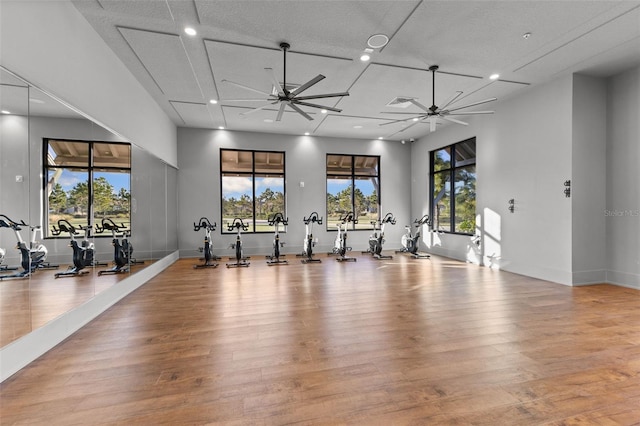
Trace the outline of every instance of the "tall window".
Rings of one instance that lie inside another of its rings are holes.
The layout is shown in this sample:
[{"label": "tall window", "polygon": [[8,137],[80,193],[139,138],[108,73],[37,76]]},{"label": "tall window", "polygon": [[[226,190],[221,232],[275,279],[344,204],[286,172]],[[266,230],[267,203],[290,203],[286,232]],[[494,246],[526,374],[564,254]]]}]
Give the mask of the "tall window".
[{"label": "tall window", "polygon": [[475,230],[476,198],[476,142],[475,137],[452,145],[430,152],[431,170],[431,208],[432,226],[437,231],[467,234],[473,234]]},{"label": "tall window", "polygon": [[379,156],[363,156],[328,154],[326,158],[327,182],[327,218],[326,222],[328,230],[335,230],[341,216],[349,212],[353,212],[358,221],[357,225],[352,225],[352,229],[373,229],[371,222],[379,219],[380,191]]},{"label": "tall window", "polygon": [[221,167],[222,221],[221,231],[228,234],[227,226],[236,218],[241,218],[249,227],[248,232],[273,232],[273,227],[268,225],[268,218],[274,214],[280,212],[286,217],[285,204],[285,152],[252,151],[221,149],[220,154]]},{"label": "tall window", "polygon": [[52,227],[57,225],[59,219],[66,219],[73,225],[85,226],[99,224],[103,218],[109,218],[130,228],[130,204],[131,146],[127,143],[101,142],[52,139],[45,138],[43,152],[45,156],[44,163],[45,212],[47,228],[46,235],[51,236]]}]

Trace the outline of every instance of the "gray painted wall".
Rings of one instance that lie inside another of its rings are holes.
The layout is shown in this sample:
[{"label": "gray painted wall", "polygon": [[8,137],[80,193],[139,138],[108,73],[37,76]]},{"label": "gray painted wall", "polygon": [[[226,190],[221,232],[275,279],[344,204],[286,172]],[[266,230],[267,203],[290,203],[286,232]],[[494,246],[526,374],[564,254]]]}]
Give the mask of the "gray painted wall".
[{"label": "gray painted wall", "polygon": [[607,116],[607,145],[606,149],[607,181],[606,209],[612,214],[605,217],[606,225],[607,281],[640,289],[640,174],[639,170],[640,160],[640,67],[610,79],[608,83]]},{"label": "gray painted wall", "polygon": [[574,284],[600,283],[605,281],[607,265],[606,254],[606,235],[604,211],[606,204],[606,170],[607,110],[606,105],[607,101],[606,80],[582,75],[573,75],[573,125],[571,166],[572,170],[571,195],[572,207],[572,267]]},{"label": "gray painted wall", "polygon": [[[303,218],[315,210],[322,216],[326,217],[326,153],[380,156],[381,189],[382,213],[390,211],[397,217],[397,225],[386,227],[386,249],[399,248],[404,224],[409,223],[410,189],[410,147],[401,143],[378,140],[349,140],[308,136],[297,136],[183,128],[178,128],[178,138],[180,149],[178,154],[179,174],[178,182],[179,204],[179,244],[181,257],[198,257],[197,248],[202,246],[202,234],[193,231],[193,222],[204,216],[217,223],[218,227],[213,236],[214,254],[228,256],[234,254],[228,247],[236,238],[232,235],[221,235],[220,216],[220,167],[219,148],[285,151],[286,162],[286,188],[288,225],[287,232],[280,238],[287,243],[282,250],[286,253],[301,253],[305,231]],[[264,255],[271,254],[272,234],[247,234],[242,238],[246,253]],[[325,224],[315,227],[314,234],[318,239],[316,253],[326,253],[332,249],[336,231],[327,231]],[[370,231],[361,230],[349,232],[350,243],[354,251],[367,250]]]}]

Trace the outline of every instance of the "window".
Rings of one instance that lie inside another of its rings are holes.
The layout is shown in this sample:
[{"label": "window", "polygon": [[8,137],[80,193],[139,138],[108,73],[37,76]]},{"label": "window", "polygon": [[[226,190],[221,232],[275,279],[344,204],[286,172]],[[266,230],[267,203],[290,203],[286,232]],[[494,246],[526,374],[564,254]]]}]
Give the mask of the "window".
[{"label": "window", "polygon": [[130,228],[130,202],[131,146],[127,143],[101,142],[52,139],[45,138],[43,151],[45,156],[44,163],[45,213],[46,235],[51,237],[51,228],[61,219],[66,219],[73,225],[85,226],[99,224],[102,218],[109,218]]},{"label": "window", "polygon": [[379,156],[364,156],[328,154],[326,163],[327,177],[327,218],[326,222],[328,230],[335,230],[341,216],[352,211],[357,219],[359,224],[352,225],[352,229],[373,229],[371,222],[379,219],[380,193]]},{"label": "window", "polygon": [[474,234],[475,230],[476,200],[476,142],[475,137],[447,147],[430,152],[431,176],[431,213],[433,229],[439,231],[466,234]]},{"label": "window", "polygon": [[222,220],[221,229],[223,233],[229,233],[227,226],[236,218],[241,218],[249,227],[248,232],[273,232],[273,227],[268,225],[268,218],[274,214],[280,212],[286,217],[285,204],[285,152],[252,151],[221,149],[220,155],[221,167]]}]

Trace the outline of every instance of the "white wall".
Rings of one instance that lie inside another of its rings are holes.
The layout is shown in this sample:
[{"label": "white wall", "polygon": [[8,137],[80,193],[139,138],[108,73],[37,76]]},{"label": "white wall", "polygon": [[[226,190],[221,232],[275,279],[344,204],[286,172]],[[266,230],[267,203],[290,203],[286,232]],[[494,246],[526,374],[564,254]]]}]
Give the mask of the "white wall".
[{"label": "white wall", "polygon": [[[178,154],[179,174],[178,184],[179,202],[179,244],[181,256],[185,257],[198,256],[197,248],[202,246],[202,235],[193,231],[193,222],[204,216],[217,223],[218,227],[213,236],[214,254],[228,256],[233,254],[228,247],[236,238],[232,235],[221,235],[220,216],[220,148],[284,151],[286,160],[286,187],[288,226],[287,233],[280,237],[286,242],[283,252],[288,253],[301,253],[305,230],[303,218],[315,210],[322,216],[326,216],[326,153],[365,155],[380,155],[380,161],[382,214],[390,211],[397,217],[397,224],[385,228],[386,241],[385,249],[399,248],[404,224],[409,222],[410,191],[409,186],[410,174],[407,166],[410,162],[410,147],[396,142],[373,140],[349,140],[308,136],[298,136],[184,128],[178,128],[178,138],[180,149]],[[242,238],[246,253],[265,255],[271,253],[272,234],[247,234]],[[324,224],[314,228],[314,236],[318,237],[317,253],[325,253],[331,250],[335,236],[335,231],[328,232]],[[349,239],[354,251],[367,250],[370,231],[349,231]],[[299,187],[302,180],[305,187]]]},{"label": "white wall", "polygon": [[[534,88],[524,89],[519,96],[492,105],[496,113],[491,116],[470,117],[468,126],[452,125],[442,128],[412,144],[412,213],[416,218],[429,211],[428,186],[429,151],[475,136],[477,144],[477,227],[482,237],[480,247],[476,246],[469,236],[424,233],[424,242],[431,252],[463,260],[482,263],[489,266],[565,284],[572,284],[571,245],[571,200],[564,197],[563,182],[571,178],[572,138],[572,77],[568,76]],[[510,198],[515,199],[515,213],[510,213],[507,209]]]},{"label": "white wall", "polygon": [[0,64],[35,85],[68,103],[172,165],[177,165],[176,127],[167,116],[68,0],[53,1],[0,1]]},{"label": "white wall", "polygon": [[580,284],[601,283],[606,280],[606,234],[604,213],[606,202],[606,172],[607,100],[606,80],[577,74],[573,77],[573,107],[572,120],[573,124],[571,200],[572,204],[572,264],[573,276],[572,283],[576,285]]},{"label": "white wall", "polygon": [[607,281],[613,283],[640,289],[640,174],[639,170],[640,160],[640,67],[609,79],[608,87],[607,110],[607,137],[608,141],[606,150],[607,182],[606,210],[605,215],[606,227]]}]

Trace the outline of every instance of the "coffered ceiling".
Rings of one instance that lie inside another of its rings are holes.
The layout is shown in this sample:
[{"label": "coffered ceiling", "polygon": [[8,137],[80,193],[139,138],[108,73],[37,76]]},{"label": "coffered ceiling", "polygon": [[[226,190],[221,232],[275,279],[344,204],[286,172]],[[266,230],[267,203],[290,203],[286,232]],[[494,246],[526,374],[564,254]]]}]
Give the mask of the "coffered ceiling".
[{"label": "coffered ceiling", "polygon": [[[380,0],[376,1],[268,0],[74,0],[74,5],[178,126],[292,134],[301,134],[370,139],[381,137],[394,140],[418,138],[430,132],[429,125],[420,123],[404,130],[411,122],[388,123],[403,116],[387,112],[421,112],[415,105],[387,106],[396,97],[410,97],[427,106],[432,105],[431,65],[439,65],[435,88],[435,101],[438,106],[457,91],[463,91],[453,107],[493,97],[503,100],[572,71],[605,78],[640,64],[640,1],[474,1]],[[300,107],[314,119],[310,121],[289,108],[277,122],[278,106],[264,101],[233,101],[239,99],[266,97],[228,81],[269,93],[273,90],[272,78],[265,68],[272,68],[282,83],[284,74],[282,50],[278,47],[283,40],[292,46],[287,54],[286,84],[299,85],[322,73],[326,78],[305,91],[305,95],[348,91],[350,96],[320,99],[313,102],[343,110],[324,114],[314,108]],[[369,62],[360,61],[370,35],[384,34],[390,39],[386,46],[373,49]],[[188,25],[198,32],[194,37],[183,32]],[[490,103],[473,108],[486,110],[496,103]],[[488,79],[493,72],[501,74],[497,81]],[[260,111],[240,115],[262,106]]]}]

